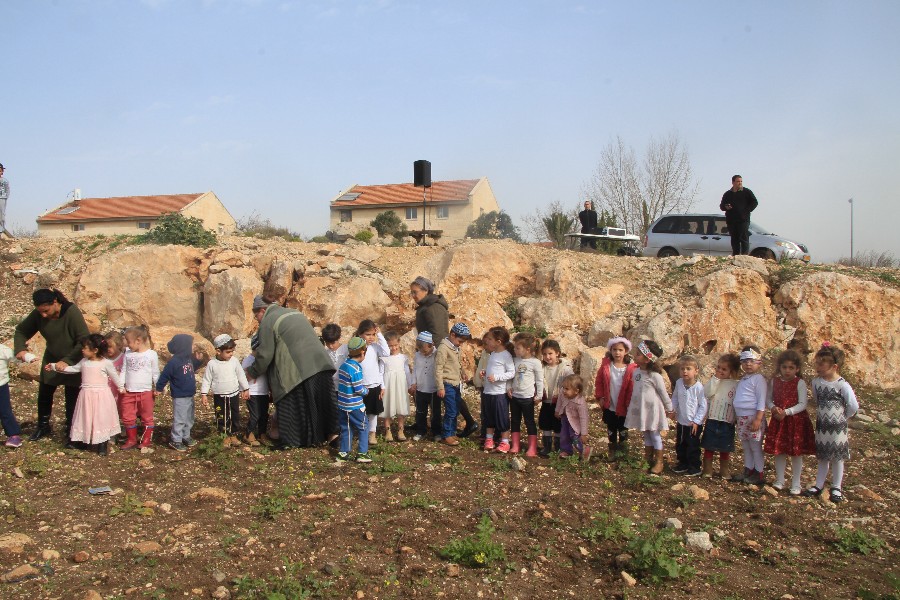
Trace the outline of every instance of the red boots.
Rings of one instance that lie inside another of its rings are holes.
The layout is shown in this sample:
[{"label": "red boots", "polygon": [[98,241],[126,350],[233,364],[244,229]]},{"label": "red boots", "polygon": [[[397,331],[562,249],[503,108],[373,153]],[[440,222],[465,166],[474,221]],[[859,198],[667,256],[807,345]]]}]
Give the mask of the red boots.
[{"label": "red boots", "polygon": [[122,447],[122,450],[126,450],[131,449],[136,447],[138,443],[137,440],[137,429],[136,425],[131,427],[126,427],[126,431],[127,439],[125,443]]},{"label": "red boots", "polygon": [[152,446],[152,437],[154,429],[153,426],[149,426],[144,429],[139,446],[141,448],[146,448]]},{"label": "red boots", "polygon": [[526,453],[526,457],[534,457],[538,456],[537,447],[537,435],[528,435],[528,448]]},{"label": "red boots", "polygon": [[520,451],[520,432],[511,432],[511,443],[510,454],[518,454]]}]

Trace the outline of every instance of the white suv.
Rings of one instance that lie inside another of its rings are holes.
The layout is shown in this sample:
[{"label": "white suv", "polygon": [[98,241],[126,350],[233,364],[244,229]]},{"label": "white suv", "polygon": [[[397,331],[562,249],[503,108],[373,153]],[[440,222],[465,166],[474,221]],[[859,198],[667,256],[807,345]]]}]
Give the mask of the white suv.
[{"label": "white suv", "polygon": [[[732,251],[729,232],[723,214],[670,214],[662,217],[653,222],[644,238],[643,245],[643,255],[662,257],[699,254],[716,255],[730,255]],[[750,255],[760,258],[773,260],[796,259],[808,262],[810,258],[807,246],[770,233],[751,221],[750,228]]]}]

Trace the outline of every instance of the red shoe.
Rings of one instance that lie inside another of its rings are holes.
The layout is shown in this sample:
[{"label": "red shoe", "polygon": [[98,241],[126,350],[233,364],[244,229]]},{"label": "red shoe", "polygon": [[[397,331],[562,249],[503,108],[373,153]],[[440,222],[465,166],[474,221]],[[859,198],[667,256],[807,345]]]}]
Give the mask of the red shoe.
[{"label": "red shoe", "polygon": [[134,448],[138,446],[137,437],[137,429],[136,425],[131,427],[126,427],[126,432],[127,438],[125,443],[121,449],[126,450]]},{"label": "red shoe", "polygon": [[153,426],[149,426],[144,429],[139,446],[141,448],[146,448],[152,446],[152,437],[154,428]]},{"label": "red shoe", "polygon": [[506,441],[501,441],[497,446],[496,450],[500,453],[508,453],[510,450],[510,444]]},{"label": "red shoe", "polygon": [[483,447],[485,451],[490,451],[494,449],[495,447],[494,441],[493,437],[489,437],[485,439],[484,445]]},{"label": "red shoe", "polygon": [[520,439],[521,435],[520,432],[513,432],[511,435],[510,453],[514,454],[518,454],[520,451]]}]

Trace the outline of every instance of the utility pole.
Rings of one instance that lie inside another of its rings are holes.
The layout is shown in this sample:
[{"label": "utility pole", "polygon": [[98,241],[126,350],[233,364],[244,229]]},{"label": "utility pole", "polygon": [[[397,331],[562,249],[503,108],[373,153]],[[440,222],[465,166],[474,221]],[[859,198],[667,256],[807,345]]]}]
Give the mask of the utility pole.
[{"label": "utility pole", "polygon": [[855,264],[854,243],[853,213],[853,198],[851,197],[848,201],[850,205],[850,262],[851,266]]}]

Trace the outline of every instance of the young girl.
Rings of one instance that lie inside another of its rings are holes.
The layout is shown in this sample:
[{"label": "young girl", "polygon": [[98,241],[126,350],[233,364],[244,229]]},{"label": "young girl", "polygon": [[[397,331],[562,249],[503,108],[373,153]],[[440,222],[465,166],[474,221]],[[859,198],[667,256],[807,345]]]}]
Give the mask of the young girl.
[{"label": "young girl", "polygon": [[745,467],[743,473],[732,476],[731,481],[762,485],[765,481],[763,471],[764,467],[763,440],[765,432],[765,423],[764,419],[768,384],[765,378],[760,372],[762,364],[761,350],[755,346],[745,346],[739,356],[744,374],[736,387],[733,406],[736,417],[736,428],[743,449]]},{"label": "young girl", "polygon": [[706,422],[701,439],[701,447],[704,451],[702,471],[703,477],[711,478],[715,452],[720,452],[720,477],[724,480],[731,478],[730,461],[730,453],[735,450],[735,416],[733,406],[734,395],[740,373],[740,360],[737,354],[729,353],[721,355],[717,363],[715,374],[704,387],[704,393],[710,404]]},{"label": "young girl", "polygon": [[597,373],[595,384],[595,398],[601,403],[603,410],[603,420],[607,427],[609,455],[611,461],[620,449],[627,451],[626,446],[628,435],[624,422],[627,414],[633,388],[633,374],[637,367],[629,354],[632,348],[631,342],[625,337],[613,337],[607,343],[607,352]]},{"label": "young girl", "polygon": [[566,376],[574,374],[570,364],[565,358],[557,341],[548,339],[541,346],[541,351],[543,366],[544,392],[538,419],[538,424],[542,431],[542,448],[539,454],[543,457],[549,457],[551,452],[559,449],[559,436],[561,429],[561,421],[554,413],[561,389],[561,383]]},{"label": "young girl", "polygon": [[840,376],[839,371],[844,362],[844,352],[826,342],[815,356],[815,366],[818,377],[812,381],[813,393],[817,414],[815,440],[818,469],[815,486],[808,488],[803,494],[807,496],[818,496],[824,488],[830,466],[833,485],[830,490],[830,501],[837,503],[843,501],[842,488],[844,461],[849,459],[850,453],[848,430],[848,421],[859,409],[858,401],[850,384]]},{"label": "young girl", "polygon": [[807,401],[807,385],[799,375],[802,363],[801,355],[793,350],[788,350],[779,354],[776,360],[776,375],[769,384],[767,406],[773,414],[766,433],[764,449],[765,453],[775,455],[776,480],[772,487],[780,491],[784,488],[787,457],[791,456],[792,476],[792,483],[789,493],[794,496],[800,496],[803,455],[815,454],[815,437],[810,419],[806,411]]},{"label": "young girl", "polygon": [[648,472],[652,475],[660,475],[664,470],[662,431],[668,430],[667,413],[672,411],[672,405],[662,377],[663,372],[658,362],[663,355],[662,347],[650,340],[644,340],[638,344],[634,357],[638,368],[633,375],[633,388],[631,398],[624,424],[627,428],[640,430],[643,434],[645,451],[645,460],[650,465]]},{"label": "young girl", "polygon": [[366,319],[361,322],[354,335],[366,341],[367,347],[364,357],[360,362],[363,375],[363,385],[367,390],[364,400],[368,422],[369,446],[377,444],[376,433],[378,415],[384,412],[383,395],[383,374],[379,358],[383,356],[389,356],[390,352],[387,342],[374,321]]},{"label": "young girl", "polygon": [[592,451],[588,443],[589,414],[586,401],[583,395],[584,382],[580,376],[572,374],[567,376],[562,380],[561,391],[556,407],[556,415],[561,421],[560,448],[560,458],[567,458],[577,451],[582,461],[589,461]]},{"label": "young girl", "polygon": [[[124,365],[124,351],[126,347],[124,338],[118,330],[113,330],[104,335],[107,345],[107,351],[106,356],[113,364],[117,372],[121,376]],[[121,405],[122,395],[119,388],[112,379],[109,379],[109,386],[115,400],[117,409],[117,414],[120,422],[122,418],[122,407]]]},{"label": "young girl", "polygon": [[82,381],[72,420],[71,437],[72,442],[82,442],[88,445],[88,449],[95,449],[99,455],[106,456],[108,452],[108,440],[121,431],[116,409],[115,399],[110,391],[108,381],[114,382],[118,388],[122,388],[122,381],[112,362],[107,357],[108,347],[105,338],[98,334],[91,334],[81,340],[83,359],[75,365],[69,366],[64,363],[47,364],[45,370],[61,370],[67,373],[81,373]]},{"label": "young girl", "polygon": [[416,353],[414,359],[414,366],[410,382],[409,393],[414,397],[416,410],[415,419],[415,430],[414,441],[419,441],[427,435],[429,407],[431,411],[431,427],[432,435],[440,441],[442,437],[441,399],[436,395],[435,368],[435,348],[432,334],[426,330],[418,333],[416,340]]},{"label": "young girl", "polygon": [[514,454],[520,452],[520,434],[521,422],[524,417],[528,439],[527,457],[537,457],[537,427],[535,421],[535,404],[541,402],[544,390],[543,369],[541,362],[535,356],[540,350],[540,342],[535,336],[525,333],[518,333],[514,342],[515,356],[514,360],[515,374],[508,393],[510,399],[512,442],[510,451]]},{"label": "young girl", "polygon": [[22,445],[21,436],[21,429],[14,415],[11,404],[9,385],[9,375],[8,364],[16,359],[12,349],[5,345],[0,344],[0,422],[7,438],[5,443],[5,447],[18,448]]},{"label": "young girl", "polygon": [[[124,384],[124,391],[121,398],[122,419],[127,437],[122,449],[126,450],[138,446],[142,448],[151,446],[154,426],[155,385],[160,373],[157,353],[151,347],[149,329],[143,325],[128,328],[123,336],[130,352],[125,353],[121,378]],[[138,445],[136,421],[139,416],[144,429]]]},{"label": "young girl", "polygon": [[481,424],[479,445],[483,445],[486,439],[485,416],[484,386],[485,380],[484,375],[486,371],[491,352],[487,350],[485,339],[489,334],[485,332],[480,341],[475,344],[481,348],[481,351],[473,377],[472,382],[479,395],[480,401],[480,416]]},{"label": "young girl", "polygon": [[506,453],[510,450],[509,437],[510,422],[508,400],[506,394],[506,382],[511,380],[516,374],[512,356],[513,349],[508,331],[504,327],[497,326],[489,329],[484,338],[485,350],[490,352],[486,369],[482,374],[484,385],[482,400],[483,419],[486,430],[486,438],[484,444],[484,451],[490,451],[495,449],[494,431],[499,431],[501,439],[496,448],[497,452]]},{"label": "young girl", "polygon": [[397,419],[397,431],[396,440],[402,442],[407,440],[404,431],[406,419],[409,413],[408,389],[411,376],[408,359],[400,350],[400,334],[390,331],[384,336],[390,352],[389,356],[380,357],[384,383],[384,409],[381,415],[384,422],[385,432],[385,441],[389,442],[394,440],[391,428],[393,418]]}]

